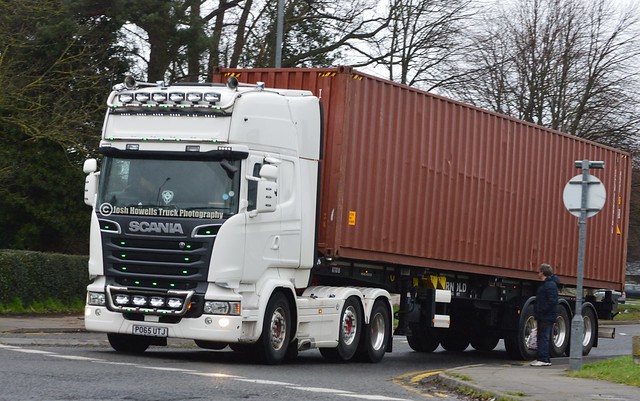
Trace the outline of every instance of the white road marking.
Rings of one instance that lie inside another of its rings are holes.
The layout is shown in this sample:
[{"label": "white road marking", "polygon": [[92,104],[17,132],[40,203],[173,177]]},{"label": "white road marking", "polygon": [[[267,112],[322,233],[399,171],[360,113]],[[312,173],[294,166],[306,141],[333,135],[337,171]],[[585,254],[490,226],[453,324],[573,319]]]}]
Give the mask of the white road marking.
[{"label": "white road marking", "polygon": [[291,385],[292,386],[288,386],[288,388],[296,390],[311,392],[324,393],[349,394],[353,392],[342,390],[332,389],[328,388],[308,387],[303,387]]},{"label": "white road marking", "polygon": [[412,401],[408,399],[400,398],[389,397],[378,395],[372,395],[350,394],[338,394],[338,395],[347,397],[363,399],[369,400],[380,401]]},{"label": "white road marking", "polygon": [[23,353],[36,354],[44,354],[49,355],[53,354],[52,352],[44,351],[41,350],[27,349],[17,347],[10,350],[15,351]]},{"label": "white road marking", "polygon": [[52,354],[47,356],[49,356],[57,358],[70,360],[85,361],[89,361],[93,362],[95,361],[99,361],[99,359],[92,358],[79,356],[63,355],[59,354],[51,353]]},{"label": "white road marking", "polygon": [[140,365],[134,365],[134,366],[139,368],[152,370],[163,371],[186,373],[196,372],[197,371],[187,369],[175,368],[163,367],[159,367]]},{"label": "white road marking", "polygon": [[269,385],[284,386],[295,386],[295,384],[276,381],[266,380],[257,379],[237,378],[232,378],[237,381],[248,382],[252,383]]}]

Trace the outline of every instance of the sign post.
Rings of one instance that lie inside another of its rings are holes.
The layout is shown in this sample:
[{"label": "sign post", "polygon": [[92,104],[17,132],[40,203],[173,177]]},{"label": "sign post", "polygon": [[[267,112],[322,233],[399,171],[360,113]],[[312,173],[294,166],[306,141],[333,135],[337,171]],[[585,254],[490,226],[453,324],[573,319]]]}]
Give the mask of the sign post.
[{"label": "sign post", "polygon": [[571,323],[570,357],[569,370],[578,370],[582,369],[582,353],[584,333],[584,321],[582,313],[583,284],[584,270],[584,258],[586,246],[586,219],[598,213],[604,205],[606,198],[606,192],[602,183],[598,178],[589,174],[589,168],[598,169],[604,169],[604,161],[594,161],[584,160],[575,162],[575,166],[582,169],[582,174],[575,176],[566,184],[563,195],[563,201],[568,211],[579,218],[579,241],[577,275],[575,314]]}]

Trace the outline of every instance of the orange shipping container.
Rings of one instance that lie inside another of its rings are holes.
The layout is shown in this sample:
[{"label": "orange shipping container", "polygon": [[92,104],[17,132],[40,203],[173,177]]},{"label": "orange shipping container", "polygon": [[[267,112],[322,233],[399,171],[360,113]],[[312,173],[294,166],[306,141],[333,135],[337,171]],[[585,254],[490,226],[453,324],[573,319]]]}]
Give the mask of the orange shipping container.
[{"label": "orange shipping container", "polygon": [[319,251],[328,256],[383,264],[417,266],[452,272],[484,274],[508,278],[536,279],[539,263],[552,263],[563,284],[576,284],[579,233],[577,218],[567,211],[563,202],[563,191],[567,182],[581,171],[573,165],[576,160],[603,160],[606,169],[591,171],[603,182],[607,194],[604,209],[588,220],[584,283],[585,287],[621,289],[625,273],[631,170],[631,159],[628,153],[402,85],[341,67],[321,69],[215,69],[215,82],[224,82],[230,74],[244,83],[266,82],[266,87],[310,90],[321,99],[324,109],[324,152],[322,164],[319,234]]}]

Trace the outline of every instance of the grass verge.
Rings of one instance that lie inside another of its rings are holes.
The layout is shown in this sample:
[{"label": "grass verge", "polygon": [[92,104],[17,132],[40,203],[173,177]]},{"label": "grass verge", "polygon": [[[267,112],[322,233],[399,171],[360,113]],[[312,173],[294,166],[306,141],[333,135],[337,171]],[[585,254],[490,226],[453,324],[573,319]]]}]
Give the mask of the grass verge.
[{"label": "grass verge", "polygon": [[633,386],[640,387],[640,364],[635,364],[631,356],[625,356],[583,365],[582,370],[569,371],[569,376],[583,378],[594,379],[624,384]]},{"label": "grass verge", "polygon": [[636,303],[628,303],[624,304],[618,304],[618,314],[614,317],[613,321],[629,321],[640,320],[640,304]]},{"label": "grass verge", "polygon": [[80,298],[68,303],[64,303],[51,297],[43,301],[36,301],[28,305],[24,305],[20,299],[16,298],[10,304],[0,304],[0,314],[5,315],[32,314],[48,314],[71,313],[82,313],[84,310],[84,298]]}]

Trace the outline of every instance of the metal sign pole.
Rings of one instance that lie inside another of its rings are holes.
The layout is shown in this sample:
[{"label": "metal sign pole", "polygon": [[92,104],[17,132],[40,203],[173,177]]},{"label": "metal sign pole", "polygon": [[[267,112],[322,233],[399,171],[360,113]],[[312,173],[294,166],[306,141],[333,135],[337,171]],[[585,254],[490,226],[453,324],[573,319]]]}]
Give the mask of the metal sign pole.
[{"label": "metal sign pole", "polygon": [[[579,210],[579,242],[577,272],[575,313],[571,323],[570,357],[569,366],[569,370],[580,370],[582,367],[582,356],[584,333],[584,319],[582,314],[584,269],[586,242],[586,225],[587,219],[602,209],[605,198],[605,193],[600,181],[596,177],[592,177],[589,173],[589,168],[604,168],[604,162],[600,161],[595,161],[583,160],[575,162],[575,166],[582,169],[582,176],[580,181],[574,181],[577,176],[568,183],[565,202],[569,211],[573,214]],[[581,189],[579,209],[570,207],[567,203],[571,203],[571,184],[580,184]],[[590,198],[589,189],[590,184],[595,185],[594,189],[594,193]]]},{"label": "metal sign pole", "polygon": [[575,313],[571,323],[570,356],[570,362],[569,366],[570,370],[580,370],[582,367],[582,351],[584,332],[584,321],[582,313],[583,282],[584,270],[584,259],[586,244],[587,201],[588,197],[588,189],[589,175],[588,170],[590,161],[584,160],[581,162],[582,176],[581,207],[579,221],[579,242],[578,253],[577,276],[576,299]]}]

